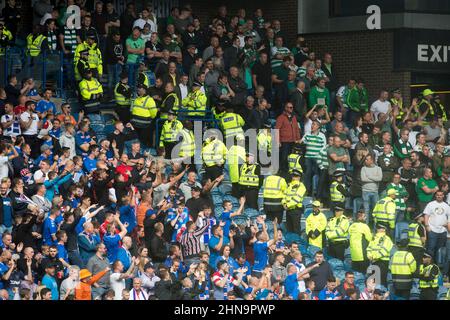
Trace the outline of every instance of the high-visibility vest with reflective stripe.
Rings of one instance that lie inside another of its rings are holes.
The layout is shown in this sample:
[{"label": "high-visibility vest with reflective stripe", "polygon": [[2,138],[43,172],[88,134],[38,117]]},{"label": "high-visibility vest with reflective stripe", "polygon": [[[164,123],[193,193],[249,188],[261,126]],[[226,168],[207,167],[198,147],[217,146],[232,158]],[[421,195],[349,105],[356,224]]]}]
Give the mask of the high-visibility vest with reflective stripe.
[{"label": "high-visibility vest with reflective stripe", "polygon": [[256,164],[252,164],[250,165],[246,163],[244,163],[241,168],[239,180],[239,184],[245,186],[254,187],[258,187],[259,185],[259,177],[256,173],[256,168],[257,168]]},{"label": "high-visibility vest with reflective stripe", "polygon": [[294,169],[301,171],[299,172],[303,172],[302,166],[301,166],[300,162],[301,156],[293,153],[288,156],[288,159],[289,171],[291,174]]},{"label": "high-visibility vest with reflective stripe", "polygon": [[348,233],[349,231],[350,248],[351,260],[358,262],[367,260],[367,247],[372,239],[372,232],[367,224],[359,221],[352,224],[349,228]]},{"label": "high-visibility vest with reflective stripe", "polygon": [[[270,175],[264,179],[263,188],[263,193],[264,203],[269,204],[271,198],[272,199],[283,199],[287,186],[285,179],[279,176],[275,175]],[[266,202],[266,200],[269,200],[267,203]]]},{"label": "high-visibility vest with reflective stripe", "polygon": [[226,111],[219,112],[217,111],[217,107],[213,107],[212,112],[215,119],[220,122],[220,121],[222,118],[226,113]]},{"label": "high-visibility vest with reflective stripe", "polygon": [[195,149],[195,140],[194,135],[192,131],[185,129],[181,129],[181,133],[183,140],[182,139],[179,155],[181,157],[191,157],[194,155]]},{"label": "high-visibility vest with reflective stripe", "polygon": [[290,182],[285,193],[285,197],[283,199],[281,204],[286,205],[288,210],[294,210],[292,209],[302,208],[303,204],[303,199],[306,192],[306,188],[302,182],[293,180],[295,181]]},{"label": "high-visibility vest with reflective stripe", "polygon": [[257,137],[258,147],[260,151],[264,151],[269,155],[271,154],[272,146],[272,135],[270,134],[270,130],[268,134],[263,130],[261,130],[258,135]]},{"label": "high-visibility vest with reflective stripe", "polygon": [[392,198],[388,197],[385,197],[385,198],[378,201],[375,206],[373,210],[373,216],[376,223],[380,223],[381,222],[387,224],[392,230],[395,226],[395,213],[392,215],[387,213],[387,207],[389,203],[393,203],[395,206],[395,202]]},{"label": "high-visibility vest with reflective stripe", "polygon": [[177,141],[177,137],[179,133],[183,128],[182,124],[179,120],[175,119],[172,121],[166,120],[164,123],[162,128],[160,142],[160,146],[164,146],[164,142],[171,143],[175,142]]},{"label": "high-visibility vest with reflective stripe", "polygon": [[222,142],[218,140],[213,140],[215,141],[206,141],[205,144],[202,149],[202,156],[204,163],[207,167],[210,167],[216,165],[223,165],[225,161],[226,153],[224,158],[224,148],[226,151],[226,147]]},{"label": "high-visibility vest with reflective stripe", "polygon": [[[83,42],[76,47],[74,58],[74,65],[76,66],[78,61],[80,60],[80,52],[85,49],[89,49],[88,56],[88,62],[91,69],[96,69],[100,77],[103,73],[103,64],[102,55],[100,50],[96,44],[94,44],[91,46],[88,45],[87,42]],[[79,78],[80,76],[76,67],[75,68],[75,74],[76,78]]]},{"label": "high-visibility vest with reflective stripe", "polygon": [[332,242],[340,242],[344,241],[348,239],[349,222],[348,218],[343,215],[339,217],[334,217],[330,219],[327,225],[326,232],[327,239]]},{"label": "high-visibility vest with reflective stripe", "polygon": [[140,74],[142,74],[144,78],[144,80],[142,84],[146,86],[148,89],[149,87],[149,83],[150,85],[149,79],[146,73],[147,72],[140,72]]},{"label": "high-visibility vest with reflective stripe", "polygon": [[[4,26],[2,35],[0,36],[0,40],[8,42],[12,40],[13,38],[13,37],[10,31],[5,28],[7,27]],[[6,49],[6,47],[0,47],[0,56],[1,56],[5,55]]]},{"label": "high-visibility vest with reflective stripe", "polygon": [[[439,274],[437,274],[431,281],[419,280],[419,287],[420,289],[433,288],[438,288],[439,286],[438,279],[439,281]],[[422,276],[429,277],[433,267],[436,266],[437,269],[439,267],[434,264],[431,264],[427,266],[421,265],[420,268],[420,275]]]},{"label": "high-visibility vest with reflective stripe", "polygon": [[79,87],[82,98],[83,104],[87,112],[98,112],[100,104],[99,97],[93,98],[93,95],[98,95],[104,92],[101,84],[95,77],[90,80],[84,79],[80,82]]},{"label": "high-visibility vest with reflective stripe", "polygon": [[157,109],[156,104],[152,97],[147,95],[145,96],[140,96],[135,99],[132,103],[131,110],[132,119],[133,123],[143,125],[147,125],[151,123],[151,120],[155,118],[157,114]]},{"label": "high-visibility vest with reflective stripe", "polygon": [[334,181],[330,186],[330,197],[332,202],[344,202],[345,200],[345,196],[336,188],[340,185],[338,182]]},{"label": "high-visibility vest with reflective stripe", "polygon": [[42,35],[38,35],[37,37],[33,39],[33,34],[29,34],[27,38],[27,49],[26,54],[32,57],[36,57],[37,56],[41,53],[41,49],[42,43],[46,38],[46,37]]},{"label": "high-visibility vest with reflective stripe", "polygon": [[442,115],[441,117],[444,123],[445,122],[448,120],[445,108],[441,103],[437,104],[436,102],[437,107],[441,109],[441,115]]},{"label": "high-visibility vest with reflective stripe", "polygon": [[409,224],[408,233],[409,244],[407,244],[411,247],[418,247],[423,248],[423,244],[419,235],[418,230],[420,226],[418,223],[414,223],[414,222]]},{"label": "high-visibility vest with reflective stripe", "polygon": [[240,134],[242,134],[243,136],[244,132],[242,127],[243,123],[240,120],[240,116],[234,113],[229,113],[227,112],[221,119],[221,126],[223,129],[225,134],[225,138],[231,137]]},{"label": "high-visibility vest with reflective stripe", "polygon": [[426,104],[427,105],[429,110],[426,117],[427,118],[429,119],[434,117],[434,109],[432,105],[428,100],[424,99],[422,99],[419,104],[418,107],[419,109],[422,104]]},{"label": "high-visibility vest with reflective stripe", "polygon": [[187,97],[182,100],[182,102],[183,106],[187,107],[188,111],[188,116],[205,116],[206,107],[207,99],[206,95],[200,90],[197,90],[197,91],[189,93]]},{"label": "high-visibility vest with reflective stripe", "polygon": [[[172,110],[177,111],[179,110],[179,99],[176,93],[172,92],[165,97],[161,104],[161,113],[160,118],[162,119],[166,119],[168,118],[166,102],[169,97],[173,97],[174,99],[174,104],[172,108]],[[164,111],[165,110],[167,111]]]},{"label": "high-visibility vest with reflective stripe", "polygon": [[399,250],[393,255],[391,261],[390,266],[390,270],[392,275],[392,279],[394,283],[407,283],[412,281],[412,275],[414,274],[416,267],[416,262],[413,256],[409,251]]},{"label": "high-visibility vest with reflective stripe", "polygon": [[118,92],[118,88],[121,86],[124,86],[128,91],[130,88],[128,85],[121,82],[119,82],[115,87],[114,92],[115,96],[116,104],[122,106],[130,106],[131,104],[131,99],[126,97]]},{"label": "high-visibility vest with reflective stripe", "polygon": [[381,260],[382,261],[389,261],[390,253],[392,249],[393,244],[390,238],[383,232],[378,232],[374,237],[370,243],[367,249],[367,257],[375,261]]},{"label": "high-visibility vest with reflective stripe", "polygon": [[234,145],[232,146],[231,146],[227,154],[227,161],[231,183],[238,183],[239,181],[239,177],[240,173],[239,170],[239,165],[241,165],[245,163],[246,157],[246,152],[245,148],[239,145]]},{"label": "high-visibility vest with reflective stripe", "polygon": [[397,119],[401,121],[405,113],[403,110],[403,102],[402,100],[398,100],[394,98],[391,98],[390,101],[391,105],[397,105],[398,107],[399,114],[397,115]]}]

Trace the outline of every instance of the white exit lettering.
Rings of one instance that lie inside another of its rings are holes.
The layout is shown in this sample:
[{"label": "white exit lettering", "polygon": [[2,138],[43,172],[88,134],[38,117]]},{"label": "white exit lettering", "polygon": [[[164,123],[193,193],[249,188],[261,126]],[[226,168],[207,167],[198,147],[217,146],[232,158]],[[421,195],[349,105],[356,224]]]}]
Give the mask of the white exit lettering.
[{"label": "white exit lettering", "polygon": [[417,51],[417,60],[420,62],[436,62],[443,63],[441,62],[447,63],[448,61],[448,53],[450,49],[450,46],[442,45],[436,45],[418,44]]}]

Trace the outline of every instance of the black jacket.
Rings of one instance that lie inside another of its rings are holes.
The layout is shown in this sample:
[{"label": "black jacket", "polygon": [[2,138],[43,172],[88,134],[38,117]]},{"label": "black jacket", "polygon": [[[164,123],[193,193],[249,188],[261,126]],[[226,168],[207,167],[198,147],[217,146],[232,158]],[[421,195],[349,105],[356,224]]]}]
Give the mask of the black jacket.
[{"label": "black jacket", "polygon": [[326,86],[329,90],[330,92],[335,91],[338,89],[339,85],[337,78],[335,69],[333,63],[331,66],[331,74],[327,67],[323,64],[322,66],[322,70],[329,79],[329,82],[327,82]]}]

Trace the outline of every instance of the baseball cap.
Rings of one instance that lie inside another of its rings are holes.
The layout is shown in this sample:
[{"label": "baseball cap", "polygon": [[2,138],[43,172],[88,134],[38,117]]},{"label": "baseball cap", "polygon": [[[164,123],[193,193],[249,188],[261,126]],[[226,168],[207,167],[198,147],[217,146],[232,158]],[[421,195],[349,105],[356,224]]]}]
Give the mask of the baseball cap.
[{"label": "baseball cap", "polygon": [[422,94],[424,95],[422,96],[425,96],[434,94],[434,92],[430,89],[425,89]]},{"label": "baseball cap", "polygon": [[312,205],[316,207],[320,207],[321,205],[320,201],[316,200],[314,201],[313,201]]},{"label": "baseball cap", "polygon": [[154,266],[152,262],[147,262],[144,267],[144,271],[145,270],[149,268],[155,269],[154,268]]},{"label": "baseball cap", "polygon": [[193,186],[192,188],[191,186],[191,191],[195,191],[199,192],[203,191],[201,190],[203,189],[198,186]]},{"label": "baseball cap", "polygon": [[200,82],[196,81],[193,83],[193,87],[201,87],[202,85]]},{"label": "baseball cap", "polygon": [[388,190],[387,193],[388,196],[392,195],[396,195],[399,193],[394,189],[392,188]]}]

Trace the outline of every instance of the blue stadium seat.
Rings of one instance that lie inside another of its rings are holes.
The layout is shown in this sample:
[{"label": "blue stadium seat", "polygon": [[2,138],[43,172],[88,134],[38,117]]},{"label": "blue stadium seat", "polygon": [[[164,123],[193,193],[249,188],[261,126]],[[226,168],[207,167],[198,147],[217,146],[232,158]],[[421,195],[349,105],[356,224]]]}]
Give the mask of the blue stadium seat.
[{"label": "blue stadium seat", "polygon": [[314,256],[316,252],[321,250],[320,248],[312,245],[311,244],[308,248],[308,252],[312,254]]},{"label": "blue stadium seat", "polygon": [[331,266],[333,270],[337,270],[341,271],[344,270],[344,265],[342,261],[338,259],[333,258],[329,260],[328,261],[328,262]]},{"label": "blue stadium seat", "polygon": [[284,233],[285,241],[289,244],[290,244],[294,242],[299,242],[301,238],[300,237],[299,235],[295,233],[286,232]]},{"label": "blue stadium seat", "polygon": [[254,219],[261,214],[260,213],[258,210],[257,210],[250,208],[248,208],[244,210],[244,212],[245,216],[251,218],[249,219]]},{"label": "blue stadium seat", "polygon": [[309,257],[304,257],[303,261],[304,265],[308,265],[313,262],[313,259]]}]

